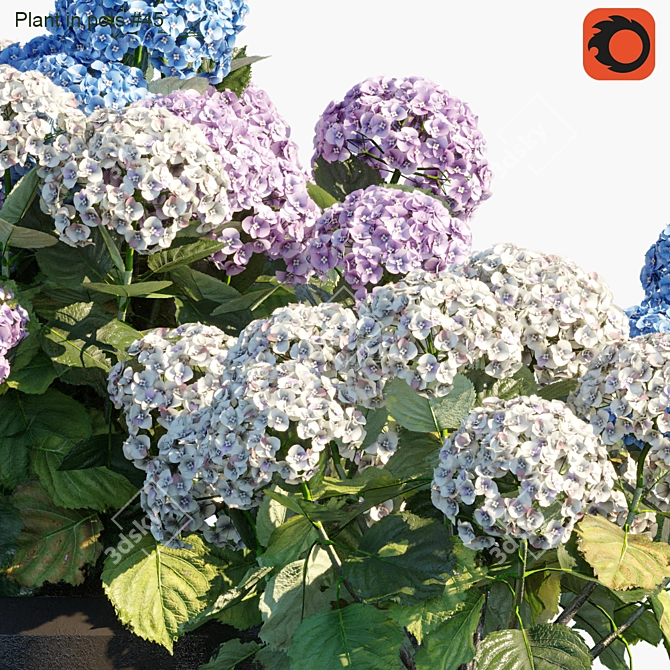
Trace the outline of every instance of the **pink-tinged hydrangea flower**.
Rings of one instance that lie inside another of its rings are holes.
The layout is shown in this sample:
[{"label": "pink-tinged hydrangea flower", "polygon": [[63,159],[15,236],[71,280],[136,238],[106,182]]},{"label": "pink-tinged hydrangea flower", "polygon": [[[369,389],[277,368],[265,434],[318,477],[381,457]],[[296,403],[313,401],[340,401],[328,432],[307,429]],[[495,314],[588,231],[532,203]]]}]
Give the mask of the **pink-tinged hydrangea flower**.
[{"label": "pink-tinged hydrangea flower", "polygon": [[518,247],[509,243],[501,243],[481,252],[474,252],[455,272],[467,277],[479,279],[489,286],[500,303],[511,307],[522,328],[521,341],[524,347],[524,364],[532,366],[539,385],[546,385],[558,380],[578,377],[585,372],[593,356],[609,344],[629,338],[628,319],[623,311],[614,305],[612,294],[603,279],[595,273],[587,273],[570,260],[560,256],[539,253]]},{"label": "pink-tinged hydrangea flower", "polygon": [[472,236],[468,224],[452,217],[442,202],[419,191],[409,192],[381,186],[372,186],[350,193],[342,204],[336,204],[327,209],[318,221],[313,234],[303,255],[313,270],[321,275],[336,267],[343,267],[345,280],[355,289],[357,298],[363,298],[370,287],[394,275],[402,275],[419,268],[432,272],[439,272],[465,259],[470,252]]},{"label": "pink-tinged hydrangea flower", "polygon": [[212,87],[203,95],[191,90],[174,92],[167,96],[144,101],[142,105],[165,107],[203,132],[212,148],[221,157],[223,168],[230,181],[228,196],[235,224],[216,236],[227,245],[213,257],[214,262],[230,276],[243,272],[253,253],[261,253],[272,259],[285,259],[288,271],[281,278],[304,284],[310,272],[309,266],[299,259],[320,212],[308,195],[306,187],[308,176],[300,164],[296,144],[290,140],[290,129],[266,93],[252,84],[239,97],[231,91],[218,92]]},{"label": "pink-tinged hydrangea flower", "polygon": [[57,164],[68,144],[68,135],[82,132],[86,118],[82,111],[78,109],[74,95],[53,84],[44,74],[35,71],[21,72],[8,65],[0,65],[0,177],[12,166],[29,166],[37,163],[44,166],[53,166]]},{"label": "pink-tinged hydrangea flower", "polygon": [[392,377],[400,377],[416,390],[435,396],[444,396],[452,390],[455,375],[466,370],[476,361],[482,361],[488,374],[496,378],[510,377],[521,368],[522,347],[520,343],[521,329],[511,308],[498,302],[489,288],[480,281],[466,278],[447,271],[437,275],[418,270],[409,273],[402,281],[376,288],[358,306],[358,320],[350,341],[336,359],[336,366],[350,383],[341,391],[351,393],[359,404],[375,407],[383,404],[383,388]]},{"label": "pink-tinged hydrangea flower", "polygon": [[511,537],[526,540],[536,549],[552,549],[568,540],[575,524],[589,511],[596,511],[597,506],[610,502],[617,477],[605,446],[589,424],[576,417],[568,407],[558,400],[550,401],[534,396],[521,396],[508,401],[493,398],[485,401],[482,407],[475,408],[457,431],[445,439],[432,484],[432,502],[456,525],[462,506],[475,507],[470,521],[458,520],[458,534],[472,550],[492,547],[498,538]]},{"label": "pink-tinged hydrangea flower", "polygon": [[670,333],[654,333],[611,345],[596,356],[568,399],[568,403],[575,413],[590,423],[614,456],[623,460],[624,478],[634,485],[636,474],[636,462],[629,454],[651,444],[644,470],[645,483],[650,488],[648,500],[662,511],[670,511]]},{"label": "pink-tinged hydrangea flower", "polygon": [[152,446],[177,416],[184,412],[192,412],[210,403],[226,369],[226,357],[235,340],[215,327],[197,323],[183,325],[171,330],[164,328],[154,329],[127,349],[129,359],[116,364],[109,373],[108,390],[110,398],[117,409],[122,409],[129,434],[124,446],[124,453],[139,469],[146,469],[153,454]]},{"label": "pink-tinged hydrangea flower", "polygon": [[99,108],[89,117],[84,132],[63,141],[62,151],[38,171],[44,181],[40,200],[43,211],[53,216],[60,240],[74,247],[90,244],[90,229],[102,225],[122,236],[131,247],[141,254],[150,254],[168,248],[179,231],[196,222],[200,234],[220,231],[231,217],[227,193],[229,182],[220,158],[210,147],[203,132],[163,108],[130,107],[119,111]]},{"label": "pink-tinged hydrangea flower", "polygon": [[479,204],[490,196],[491,172],[485,156],[485,142],[477,124],[478,120],[467,105],[430,80],[418,77],[400,79],[375,77],[366,80],[352,88],[341,102],[331,102],[321,116],[315,128],[313,166],[320,157],[330,163],[356,156],[378,170],[383,178],[390,178],[397,170],[406,184],[429,189],[447,202],[452,215],[465,219],[471,217]]},{"label": "pink-tinged hydrangea flower", "polygon": [[13,292],[0,286],[0,385],[10,375],[10,365],[6,355],[16,346],[27,336],[26,325],[29,320],[29,316],[26,310],[16,302]]}]

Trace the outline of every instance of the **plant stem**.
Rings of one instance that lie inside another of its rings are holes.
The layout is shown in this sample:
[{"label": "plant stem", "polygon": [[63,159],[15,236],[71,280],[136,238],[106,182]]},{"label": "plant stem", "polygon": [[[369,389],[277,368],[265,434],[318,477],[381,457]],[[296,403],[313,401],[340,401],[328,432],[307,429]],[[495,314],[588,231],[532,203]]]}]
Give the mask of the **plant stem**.
[{"label": "plant stem", "polygon": [[332,440],[330,444],[331,452],[331,456],[337,473],[339,477],[343,480],[347,479],[347,475],[342,465],[338,447]]},{"label": "plant stem", "polygon": [[[484,634],[485,621],[488,599],[489,595],[489,591],[486,591],[484,598],[484,602],[480,618],[474,636],[474,645],[476,651],[483,640]],[[471,661],[461,666],[460,670],[475,670],[475,658]]]},{"label": "plant stem", "polygon": [[[344,575],[342,563],[333,546],[332,542],[329,538],[321,522],[319,521],[312,521],[310,518],[310,521],[315,528],[324,549],[327,553],[335,570],[342,580],[342,582],[354,601],[358,603],[363,601],[355,592],[353,588]],[[300,485],[303,496],[307,501],[313,501],[310,489],[307,483],[301,481]]]},{"label": "plant stem", "polygon": [[[122,285],[127,286],[131,285],[133,273],[134,250],[132,247],[128,246],[126,250],[125,267],[125,271]],[[130,297],[123,297],[120,302],[118,317],[118,321],[125,321],[127,312],[130,302]]]},{"label": "plant stem", "polygon": [[593,647],[590,651],[592,658],[596,658],[611,644],[629,628],[643,615],[646,610],[643,604],[639,609],[634,612],[617,630],[613,632]]},{"label": "plant stem", "polygon": [[635,518],[640,501],[644,492],[644,465],[647,455],[651,448],[651,444],[646,444],[640,456],[637,466],[637,472],[636,489],[634,495],[625,524],[624,529],[627,534]]},{"label": "plant stem", "polygon": [[400,181],[401,174],[400,170],[396,169],[395,169],[389,183],[392,184],[396,184]]},{"label": "plant stem", "polygon": [[585,588],[573,599],[569,605],[553,623],[563,625],[567,625],[577,613],[581,607],[585,604],[595,589],[597,585],[595,582],[589,582]]},{"label": "plant stem", "polygon": [[523,540],[520,545],[519,556],[521,560],[520,572],[515,591],[514,610],[511,615],[508,628],[512,629],[516,629],[520,615],[520,608],[523,602],[525,581],[525,576],[527,560],[528,544],[527,540]]},{"label": "plant stem", "polygon": [[10,170],[6,168],[4,175],[4,181],[5,199],[8,197],[13,187],[11,177]]},{"label": "plant stem", "polygon": [[135,54],[135,67],[140,68],[142,60],[143,52],[143,47],[139,46],[136,51]]}]

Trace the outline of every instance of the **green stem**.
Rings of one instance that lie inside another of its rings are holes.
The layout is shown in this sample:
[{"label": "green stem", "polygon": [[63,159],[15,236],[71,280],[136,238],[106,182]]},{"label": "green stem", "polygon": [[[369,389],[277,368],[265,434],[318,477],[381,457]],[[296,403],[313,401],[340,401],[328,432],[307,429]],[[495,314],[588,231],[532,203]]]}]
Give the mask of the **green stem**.
[{"label": "green stem", "polygon": [[521,623],[520,609],[523,602],[524,594],[525,576],[527,560],[528,544],[527,540],[523,540],[520,545],[519,554],[521,561],[520,571],[515,591],[514,610],[510,618],[509,628],[514,630],[517,626],[517,621]]},{"label": "green stem", "polygon": [[397,184],[401,178],[401,174],[400,170],[396,169],[395,169],[389,183],[392,184]]},{"label": "green stem", "polygon": [[6,199],[9,195],[13,188],[10,171],[9,169],[6,169],[4,175],[5,198]]},{"label": "green stem", "polygon": [[331,449],[331,456],[337,473],[339,477],[343,480],[347,479],[347,475],[342,465],[341,459],[337,445],[332,441],[330,445]]},{"label": "green stem", "polygon": [[[123,281],[123,286],[130,286],[132,282],[133,271],[134,251],[132,247],[128,246],[126,250],[125,265],[125,271]],[[130,302],[130,297],[125,297],[121,299],[119,308],[118,317],[118,321],[125,321],[127,312]]]},{"label": "green stem", "polygon": [[143,52],[143,46],[139,46],[136,50],[135,55],[135,67],[140,68],[142,60]]},{"label": "green stem", "polygon": [[644,466],[647,455],[651,448],[651,444],[646,444],[640,456],[637,466],[637,473],[636,488],[633,499],[629,508],[629,513],[626,520],[624,529],[627,534],[635,518],[644,490]]}]

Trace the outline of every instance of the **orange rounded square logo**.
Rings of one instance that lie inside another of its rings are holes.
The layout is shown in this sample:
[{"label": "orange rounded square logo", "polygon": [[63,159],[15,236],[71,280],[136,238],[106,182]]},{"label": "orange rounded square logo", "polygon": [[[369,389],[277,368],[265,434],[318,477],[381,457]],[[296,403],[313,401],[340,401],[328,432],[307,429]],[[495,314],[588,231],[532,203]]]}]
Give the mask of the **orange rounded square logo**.
[{"label": "orange rounded square logo", "polygon": [[598,80],[641,80],[646,78],[653,72],[655,65],[655,21],[651,14],[643,9],[602,8],[591,11],[584,20],[583,59],[585,72],[591,77]]}]

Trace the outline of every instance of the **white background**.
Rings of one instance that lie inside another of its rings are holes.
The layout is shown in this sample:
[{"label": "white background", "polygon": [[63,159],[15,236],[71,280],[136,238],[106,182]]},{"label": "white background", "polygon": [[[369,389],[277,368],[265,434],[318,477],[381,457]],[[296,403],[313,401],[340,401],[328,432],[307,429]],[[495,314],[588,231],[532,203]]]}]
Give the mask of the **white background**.
[{"label": "white background", "polygon": [[[238,45],[248,44],[250,53],[273,57],[255,66],[254,81],[267,90],[292,129],[305,165],[310,164],[313,124],[331,99],[341,99],[349,88],[369,76],[427,76],[470,104],[488,141],[489,157],[495,173],[492,198],[481,206],[472,223],[475,248],[482,249],[498,241],[509,241],[536,250],[569,256],[585,269],[603,274],[622,308],[637,303],[643,297],[638,276],[646,251],[669,221],[666,202],[669,176],[666,161],[670,153],[668,122],[668,82],[670,78],[670,3],[665,0],[649,0],[640,6],[654,14],[657,38],[656,71],[644,81],[595,81],[586,75],[582,66],[582,26],[585,15],[597,7],[626,7],[630,4],[598,4],[576,0],[548,2],[531,1],[377,0],[246,0],[251,7],[246,30],[238,37]],[[16,4],[3,1],[0,13],[1,37],[24,41],[43,31],[14,27]],[[654,668],[670,668],[666,652],[642,643],[633,649],[636,663],[654,662]],[[53,8],[49,0],[29,0],[19,9],[45,15]]]}]

